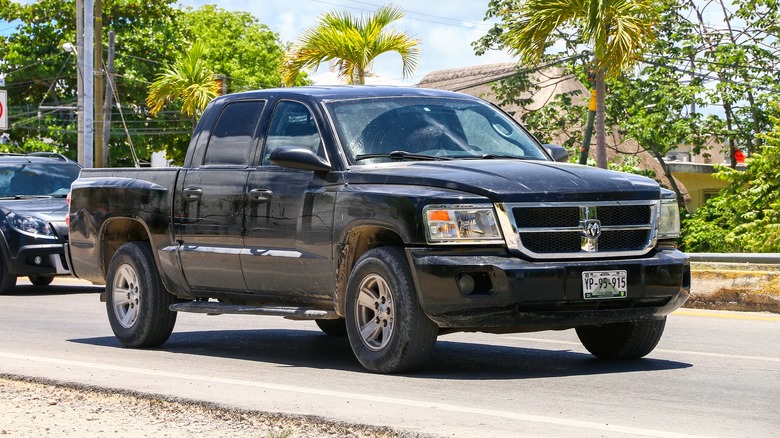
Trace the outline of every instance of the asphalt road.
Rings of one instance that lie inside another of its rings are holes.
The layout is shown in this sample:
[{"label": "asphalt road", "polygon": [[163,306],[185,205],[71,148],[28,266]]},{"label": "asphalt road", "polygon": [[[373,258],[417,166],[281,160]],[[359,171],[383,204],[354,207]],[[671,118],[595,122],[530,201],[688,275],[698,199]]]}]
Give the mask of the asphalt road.
[{"label": "asphalt road", "polygon": [[613,437],[648,436],[775,437],[780,425],[780,316],[769,314],[682,310],[670,316],[664,338],[648,359],[613,364],[593,359],[580,345],[573,331],[502,335],[480,334],[455,334],[440,337],[434,357],[427,368],[415,374],[386,376],[366,373],[357,364],[345,339],[324,336],[313,322],[288,321],[277,317],[181,314],[171,339],[160,350],[123,349],[113,336],[98,296],[101,289],[72,279],[63,279],[44,289],[21,283],[15,295],[0,297],[0,374],[11,374],[198,400],[259,411],[311,415],[354,423],[388,426],[414,432],[460,437],[545,436]]}]

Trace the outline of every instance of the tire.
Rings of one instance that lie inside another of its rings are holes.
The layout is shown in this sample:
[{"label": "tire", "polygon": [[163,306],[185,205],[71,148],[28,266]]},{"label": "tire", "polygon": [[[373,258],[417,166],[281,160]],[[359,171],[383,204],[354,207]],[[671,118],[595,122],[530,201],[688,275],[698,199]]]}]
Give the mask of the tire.
[{"label": "tire", "polygon": [[33,285],[38,286],[47,286],[53,282],[54,276],[48,275],[30,275],[28,278]]},{"label": "tire", "polygon": [[121,246],[112,259],[108,271],[106,286],[106,304],[109,322],[115,335],[124,346],[137,348],[156,347],[166,342],[174,327],[177,313],[168,309],[176,301],[176,297],[166,291],[161,282],[154,260],[151,248],[147,242],[130,242]]},{"label": "tire", "polygon": [[7,266],[3,257],[0,253],[0,295],[8,295],[13,293],[15,288],[17,277],[12,275],[8,271]]},{"label": "tire", "polygon": [[598,358],[605,359],[638,359],[648,354],[656,347],[662,336],[665,327],[666,317],[664,319],[624,323],[607,324],[599,326],[578,327],[576,331],[579,338],[584,347],[592,354]]},{"label": "tire", "polygon": [[314,321],[322,332],[330,336],[339,337],[343,337],[347,335],[346,323],[344,319],[319,319]]},{"label": "tire", "polygon": [[423,364],[433,351],[438,333],[438,326],[427,317],[420,306],[408,264],[402,250],[395,247],[380,247],[366,252],[358,261],[349,277],[346,294],[345,318],[348,337],[354,354],[362,366],[371,372],[384,373],[396,373],[411,370]]}]

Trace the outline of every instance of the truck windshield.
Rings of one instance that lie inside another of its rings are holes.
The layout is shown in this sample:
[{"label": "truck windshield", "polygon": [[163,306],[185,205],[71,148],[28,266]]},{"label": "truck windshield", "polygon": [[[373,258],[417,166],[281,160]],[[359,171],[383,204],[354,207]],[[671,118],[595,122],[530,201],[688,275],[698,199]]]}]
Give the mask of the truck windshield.
[{"label": "truck windshield", "polygon": [[0,163],[0,197],[50,196],[66,196],[70,190],[71,184],[78,176],[81,167],[74,163],[43,164],[39,163]]},{"label": "truck windshield", "polygon": [[392,97],[348,100],[329,102],[326,106],[334,121],[336,130],[350,162],[356,164],[395,161],[402,155],[406,158],[423,157],[433,157],[471,159],[491,158],[528,159],[548,160],[536,141],[513,120],[489,105],[467,99],[416,97]]}]

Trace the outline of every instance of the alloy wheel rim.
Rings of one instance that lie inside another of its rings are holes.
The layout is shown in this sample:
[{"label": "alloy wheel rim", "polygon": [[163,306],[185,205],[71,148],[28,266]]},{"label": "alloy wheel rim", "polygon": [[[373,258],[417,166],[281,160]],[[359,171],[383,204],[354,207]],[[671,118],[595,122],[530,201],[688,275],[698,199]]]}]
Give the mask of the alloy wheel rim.
[{"label": "alloy wheel rim", "polygon": [[137,321],[140,311],[140,296],[139,279],[136,271],[128,263],[120,266],[114,278],[112,290],[113,305],[113,309],[118,322],[123,328],[131,328]]},{"label": "alloy wheel rim", "polygon": [[356,320],[361,340],[366,347],[373,351],[379,351],[386,347],[390,341],[394,332],[395,312],[393,295],[391,289],[383,277],[373,274],[365,277],[360,284],[357,299],[355,304]]}]

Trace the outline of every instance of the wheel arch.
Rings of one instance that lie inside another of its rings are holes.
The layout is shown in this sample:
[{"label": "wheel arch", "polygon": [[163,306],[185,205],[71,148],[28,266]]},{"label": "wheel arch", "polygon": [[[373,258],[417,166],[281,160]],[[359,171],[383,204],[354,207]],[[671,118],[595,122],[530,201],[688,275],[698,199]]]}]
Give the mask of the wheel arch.
[{"label": "wheel arch", "polygon": [[387,226],[375,224],[364,224],[353,227],[345,232],[337,248],[337,265],[335,302],[336,312],[343,317],[345,313],[346,289],[348,280],[356,262],[366,252],[374,248],[385,246],[404,246],[405,242],[399,233]]},{"label": "wheel arch", "polygon": [[[137,219],[126,217],[121,217],[108,220],[103,226],[100,239],[100,248],[101,272],[105,278],[108,272],[108,268],[114,255],[123,244],[133,241],[145,241],[150,242],[150,238],[151,234],[143,221]],[[152,251],[155,262],[159,267],[159,261],[156,252]]]}]

